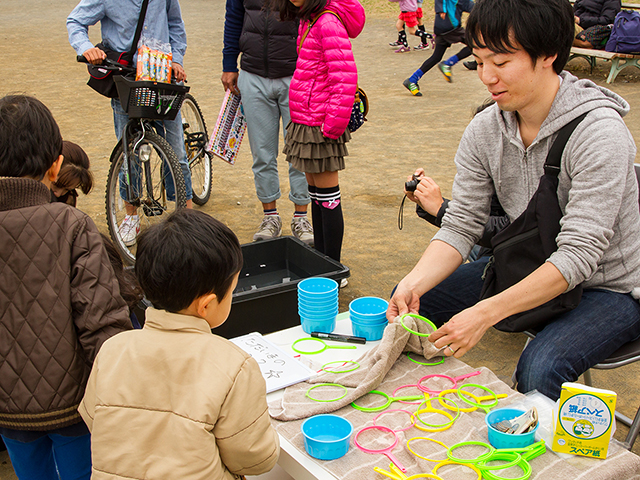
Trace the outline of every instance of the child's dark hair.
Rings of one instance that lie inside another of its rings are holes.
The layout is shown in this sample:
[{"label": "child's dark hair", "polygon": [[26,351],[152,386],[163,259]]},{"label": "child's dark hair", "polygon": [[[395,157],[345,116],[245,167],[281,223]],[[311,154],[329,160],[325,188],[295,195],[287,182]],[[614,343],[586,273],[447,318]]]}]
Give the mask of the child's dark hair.
[{"label": "child's dark hair", "polygon": [[516,48],[514,41],[520,44],[532,59],[534,67],[539,57],[558,55],[553,64],[554,71],[558,74],[562,71],[569,57],[574,35],[574,19],[572,6],[568,0],[479,0],[475,5],[467,20],[466,29],[467,44],[473,48],[487,48],[496,53],[513,53]]},{"label": "child's dark hair", "polygon": [[241,270],[243,263],[242,251],[236,235],[224,224],[203,212],[190,209],[180,209],[171,214],[164,222],[153,226],[142,232],[138,237],[135,270],[138,281],[146,297],[156,308],[175,313],[187,308],[197,298],[214,292],[220,302],[229,291],[235,274]]},{"label": "child's dark hair", "polygon": [[125,270],[123,260],[111,239],[107,235],[100,233],[106,250],[120,288],[120,294],[131,310],[143,299],[143,292],[139,285],[136,277],[130,269]]},{"label": "child's dark hair", "polygon": [[328,0],[305,0],[303,7],[297,7],[292,4],[290,0],[270,0],[269,4],[272,9],[279,12],[281,21],[286,21],[300,19],[304,21],[310,20],[311,16],[323,10],[326,6]]},{"label": "child's dark hair", "polygon": [[78,145],[69,141],[63,141],[62,153],[64,159],[57,178],[54,184],[60,188],[69,190],[79,187],[85,195],[91,191],[93,183],[93,176],[90,170],[90,161],[85,151]]},{"label": "child's dark hair", "polygon": [[59,128],[49,109],[36,98],[24,95],[8,95],[0,99],[0,176],[15,177],[28,177],[41,181],[62,152],[62,139]]}]

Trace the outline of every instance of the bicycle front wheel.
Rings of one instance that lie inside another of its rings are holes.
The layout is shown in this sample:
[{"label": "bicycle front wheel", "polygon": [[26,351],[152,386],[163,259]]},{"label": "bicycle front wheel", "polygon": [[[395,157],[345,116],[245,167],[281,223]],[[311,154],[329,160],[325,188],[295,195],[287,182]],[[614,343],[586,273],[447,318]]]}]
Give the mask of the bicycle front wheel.
[{"label": "bicycle front wheel", "polygon": [[196,204],[201,206],[207,203],[210,197],[212,188],[212,162],[211,155],[205,151],[205,147],[208,141],[208,135],[205,121],[199,106],[195,99],[192,95],[187,94],[184,99],[182,104],[181,111],[184,135],[185,149],[191,173],[193,196],[192,200]]},{"label": "bicycle front wheel", "polygon": [[171,147],[164,138],[153,132],[146,131],[143,136],[135,135],[129,144],[128,157],[130,168],[124,165],[123,145],[120,141],[112,155],[112,161],[107,181],[106,194],[106,213],[109,232],[125,263],[131,265],[135,263],[137,236],[141,231],[163,220],[176,209],[186,207],[186,191],[184,179],[177,157]]}]

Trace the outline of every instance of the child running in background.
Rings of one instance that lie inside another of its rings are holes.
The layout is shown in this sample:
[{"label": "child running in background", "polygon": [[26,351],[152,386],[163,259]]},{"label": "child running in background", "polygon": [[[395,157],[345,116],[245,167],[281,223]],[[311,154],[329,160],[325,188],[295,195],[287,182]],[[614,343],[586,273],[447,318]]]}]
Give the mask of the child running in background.
[{"label": "child running in background", "polygon": [[[398,32],[398,41],[389,43],[391,47],[399,46],[395,53],[402,53],[412,51],[409,46],[405,29],[405,24],[408,28],[410,34],[420,37],[421,44],[413,49],[418,50],[423,50],[429,48],[428,40],[432,38],[431,34],[426,33],[423,26],[418,29],[418,2],[415,0],[388,0],[394,2],[398,2],[401,12],[396,23],[396,27]],[[420,18],[422,18],[422,10],[420,7]]]},{"label": "child running in background", "polygon": [[243,475],[256,475],[269,471],[280,456],[278,435],[270,424],[266,400],[266,385],[256,361],[233,343],[212,333],[211,329],[225,323],[231,308],[232,296],[243,262],[241,249],[237,237],[228,227],[201,211],[180,208],[163,221],[139,234],[135,272],[145,295],[154,306],[147,309],[145,327],[115,337],[104,344],[95,361],[79,411],[92,433],[93,479],[210,479],[231,480]]},{"label": "child running in background", "polygon": [[298,42],[298,58],[289,93],[291,123],[287,126],[284,152],[287,160],[297,169],[306,174],[311,199],[315,249],[340,262],[344,227],[338,171],[345,169],[344,156],[348,155],[346,144],[351,137],[347,127],[350,118],[358,80],[356,67],[349,38],[354,38],[362,31],[365,21],[364,7],[356,0],[273,0],[274,9],[279,11],[281,20],[300,19]]},{"label": "child running in background", "polygon": [[2,332],[2,352],[0,356],[0,431],[18,479],[90,480],[91,472],[90,433],[77,410],[96,354],[106,339],[131,328],[128,309],[118,290],[118,285],[97,228],[91,219],[81,211],[61,203],[51,203],[51,183],[55,181],[62,162],[63,141],[57,124],[48,108],[35,98],[22,95],[11,95],[0,99],[0,237],[0,313],[0,328]]},{"label": "child running in background", "polygon": [[63,202],[76,208],[78,193],[77,195],[76,188],[80,188],[82,192],[86,195],[91,191],[93,183],[93,176],[89,169],[90,165],[89,159],[85,151],[78,145],[69,141],[63,141],[63,145],[62,154],[64,159],[56,181],[51,184],[52,202]]},{"label": "child running in background", "polygon": [[[418,83],[424,74],[437,64],[448,82],[452,82],[451,67],[461,60],[471,55],[472,51],[466,44],[465,31],[461,24],[461,17],[463,12],[470,12],[474,4],[472,0],[435,0],[435,9],[434,32],[436,36],[434,53],[408,78],[402,84],[415,96],[422,96]],[[441,62],[446,50],[454,43],[465,43],[464,48],[444,62]]]}]

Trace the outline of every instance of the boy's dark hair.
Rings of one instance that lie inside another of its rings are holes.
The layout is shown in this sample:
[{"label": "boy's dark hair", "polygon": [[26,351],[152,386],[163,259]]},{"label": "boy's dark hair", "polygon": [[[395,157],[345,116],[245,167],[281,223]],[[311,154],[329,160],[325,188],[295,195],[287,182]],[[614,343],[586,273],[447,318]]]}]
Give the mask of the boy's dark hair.
[{"label": "boy's dark hair", "polygon": [[496,53],[511,53],[515,51],[514,39],[530,55],[534,66],[539,56],[551,56],[557,53],[557,57],[553,64],[554,71],[558,74],[562,71],[569,57],[575,29],[572,5],[568,0],[479,0],[470,13],[466,26],[466,34],[467,44],[473,48],[487,48]]},{"label": "boy's dark hair", "polygon": [[326,6],[328,0],[305,0],[304,4],[301,8],[293,5],[290,0],[271,0],[269,3],[270,8],[279,12],[281,21],[287,21],[299,19],[306,21],[310,20],[311,16],[323,10]]},{"label": "boy's dark hair", "polygon": [[42,180],[47,172],[58,158],[62,151],[62,139],[59,128],[49,109],[36,98],[24,95],[8,95],[0,99],[0,176],[13,177],[27,177]]},{"label": "boy's dark hair", "polygon": [[138,281],[147,299],[157,308],[176,313],[186,308],[197,298],[212,293],[216,295],[219,303],[229,291],[233,278],[241,269],[243,265],[242,251],[236,235],[224,224],[203,212],[190,209],[178,209],[162,223],[155,225],[144,231],[138,237],[135,270]]},{"label": "boy's dark hair", "polygon": [[64,156],[64,160],[55,183],[56,186],[69,190],[73,188],[79,183],[79,187],[85,195],[91,191],[93,183],[93,176],[90,170],[90,163],[87,153],[78,145],[69,141],[63,141],[62,155]]}]

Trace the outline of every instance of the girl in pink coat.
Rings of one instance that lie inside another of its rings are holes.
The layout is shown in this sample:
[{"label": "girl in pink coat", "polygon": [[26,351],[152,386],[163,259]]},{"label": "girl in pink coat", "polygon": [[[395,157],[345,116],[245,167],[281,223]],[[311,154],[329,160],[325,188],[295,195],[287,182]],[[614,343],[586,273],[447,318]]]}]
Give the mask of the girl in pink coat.
[{"label": "girl in pink coat", "polygon": [[347,127],[351,113],[357,86],[357,71],[349,38],[354,38],[362,31],[365,21],[364,9],[357,0],[272,0],[282,20],[300,19],[298,39],[298,58],[289,93],[289,105],[291,121],[287,127],[284,152],[287,160],[297,169],[306,174],[312,205],[312,215],[315,249],[340,262],[344,225],[338,176],[338,172],[345,168],[344,156],[348,155],[346,144],[351,138]]}]

